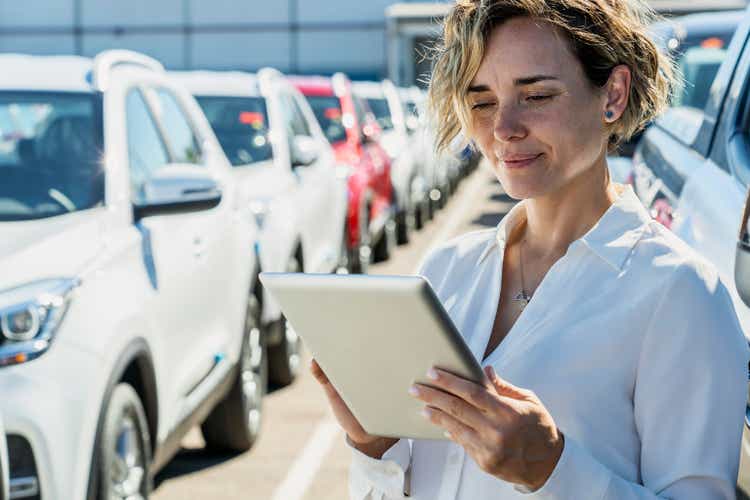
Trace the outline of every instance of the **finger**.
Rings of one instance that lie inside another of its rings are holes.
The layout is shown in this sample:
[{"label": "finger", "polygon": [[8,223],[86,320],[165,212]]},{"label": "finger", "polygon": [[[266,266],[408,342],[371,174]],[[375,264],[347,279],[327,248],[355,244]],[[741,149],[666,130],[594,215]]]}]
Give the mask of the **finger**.
[{"label": "finger", "polygon": [[447,392],[421,384],[414,384],[410,390],[411,395],[424,402],[429,406],[436,408],[450,415],[467,426],[477,430],[484,429],[491,427],[491,423],[481,410],[463,399]]},{"label": "finger", "polygon": [[506,380],[502,379],[495,371],[493,367],[490,366],[485,368],[485,372],[498,394],[498,395],[518,400],[526,400],[530,398],[530,393],[528,390],[521,388],[515,386]]},{"label": "finger", "polygon": [[329,379],[323,371],[322,369],[313,357],[310,362],[310,370],[315,379],[320,383],[324,385],[329,383]]},{"label": "finger", "polygon": [[431,380],[431,384],[444,391],[453,394],[483,411],[494,411],[494,402],[488,389],[493,388],[492,384],[488,382],[486,386],[477,383],[463,378],[441,369],[434,369],[427,373]]},{"label": "finger", "polygon": [[476,430],[438,408],[430,406],[426,406],[422,411],[423,417],[433,424],[444,429],[446,438],[458,443],[469,451],[478,449],[481,444],[481,439]]}]

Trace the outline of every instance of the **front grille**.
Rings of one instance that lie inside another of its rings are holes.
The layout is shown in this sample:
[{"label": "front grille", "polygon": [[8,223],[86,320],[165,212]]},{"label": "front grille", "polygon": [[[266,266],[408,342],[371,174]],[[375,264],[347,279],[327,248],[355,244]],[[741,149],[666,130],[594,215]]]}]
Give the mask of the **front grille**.
[{"label": "front grille", "polygon": [[41,493],[39,487],[36,464],[30,443],[22,436],[10,434],[7,438],[9,465],[10,487],[10,500],[41,500]]}]

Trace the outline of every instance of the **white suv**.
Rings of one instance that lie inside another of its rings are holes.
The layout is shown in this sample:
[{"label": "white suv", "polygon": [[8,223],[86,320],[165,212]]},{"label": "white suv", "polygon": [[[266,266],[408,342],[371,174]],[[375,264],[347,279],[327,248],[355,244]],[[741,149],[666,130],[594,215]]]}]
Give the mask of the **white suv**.
[{"label": "white suv", "polygon": [[395,194],[397,233],[398,244],[408,243],[409,233],[416,228],[420,228],[425,220],[429,202],[426,183],[419,167],[416,149],[412,148],[406,121],[407,115],[399,91],[389,79],[382,82],[352,82],[353,92],[366,101],[374,115],[382,131],[379,140],[391,160],[391,178]]},{"label": "white suv", "polygon": [[201,423],[208,446],[247,450],[258,434],[265,360],[252,299],[257,266],[254,255],[255,223],[251,214],[243,212],[231,184],[231,168],[203,113],[188,92],[170,81],[159,62],[131,51],[107,51],[92,59],[73,57],[0,56],[4,76],[0,82],[0,400],[10,458],[10,488],[12,498],[71,499],[147,498],[153,474],[178,450],[181,438],[194,424]]},{"label": "white suv", "polygon": [[[345,222],[347,207],[347,191],[345,179],[337,175],[334,154],[306,100],[277,69],[263,68],[256,75],[240,72],[174,72],[169,75],[183,85],[196,97],[233,167],[232,172],[233,181],[240,187],[242,202],[251,208],[261,229],[258,251],[261,270],[266,271],[299,271],[321,273],[345,270],[347,260]],[[293,380],[299,370],[300,352],[299,339],[281,313],[279,304],[265,291],[262,295],[262,318],[268,347],[270,378],[275,384],[286,385]]]}]

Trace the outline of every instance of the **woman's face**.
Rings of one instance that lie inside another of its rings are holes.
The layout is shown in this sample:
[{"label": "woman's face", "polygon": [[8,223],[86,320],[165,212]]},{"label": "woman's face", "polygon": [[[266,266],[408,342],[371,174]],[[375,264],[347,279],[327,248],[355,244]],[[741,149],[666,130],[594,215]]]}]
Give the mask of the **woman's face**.
[{"label": "woman's face", "polygon": [[555,192],[589,169],[602,166],[606,153],[608,135],[604,115],[608,102],[607,93],[589,83],[580,64],[562,35],[548,23],[528,18],[512,18],[493,30],[479,69],[469,88],[468,97],[472,123],[472,137],[491,164],[506,192],[515,199],[534,198]]}]

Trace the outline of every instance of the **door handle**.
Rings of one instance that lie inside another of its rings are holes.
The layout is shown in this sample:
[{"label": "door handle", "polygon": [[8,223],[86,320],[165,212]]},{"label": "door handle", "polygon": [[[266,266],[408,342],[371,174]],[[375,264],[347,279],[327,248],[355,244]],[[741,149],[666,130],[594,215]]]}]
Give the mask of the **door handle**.
[{"label": "door handle", "polygon": [[198,236],[193,239],[193,255],[197,258],[201,258],[205,253],[206,245],[201,237]]}]

